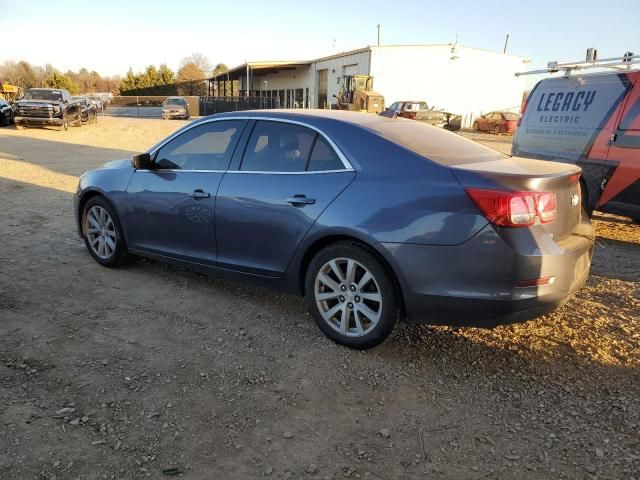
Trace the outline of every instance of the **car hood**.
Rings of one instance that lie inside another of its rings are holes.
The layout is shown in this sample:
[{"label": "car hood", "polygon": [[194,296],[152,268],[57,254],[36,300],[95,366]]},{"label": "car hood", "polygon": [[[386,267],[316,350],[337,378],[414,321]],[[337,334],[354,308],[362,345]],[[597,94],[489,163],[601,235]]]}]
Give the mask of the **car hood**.
[{"label": "car hood", "polygon": [[122,159],[120,160],[116,160],[105,163],[101,168],[106,169],[118,169],[122,168],[131,167],[131,159]]},{"label": "car hood", "polygon": [[38,106],[57,105],[61,105],[62,103],[61,101],[57,101],[41,100],[33,99],[35,100],[20,100],[15,103],[18,106]]}]

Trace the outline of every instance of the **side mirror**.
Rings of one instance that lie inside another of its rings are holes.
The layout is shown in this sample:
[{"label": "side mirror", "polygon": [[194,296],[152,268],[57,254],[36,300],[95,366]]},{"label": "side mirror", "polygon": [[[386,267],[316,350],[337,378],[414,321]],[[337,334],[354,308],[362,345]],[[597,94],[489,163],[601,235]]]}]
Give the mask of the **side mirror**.
[{"label": "side mirror", "polygon": [[133,156],[132,160],[132,164],[135,169],[140,170],[146,170],[151,169],[153,163],[151,159],[151,155],[148,153],[143,153]]}]

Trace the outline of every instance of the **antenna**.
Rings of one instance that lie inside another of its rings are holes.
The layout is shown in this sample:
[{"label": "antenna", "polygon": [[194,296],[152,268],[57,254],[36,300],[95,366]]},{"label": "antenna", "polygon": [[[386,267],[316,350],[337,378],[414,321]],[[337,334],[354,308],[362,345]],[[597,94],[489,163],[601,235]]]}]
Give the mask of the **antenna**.
[{"label": "antenna", "polygon": [[377,24],[377,45],[379,48],[380,44],[380,24]]}]

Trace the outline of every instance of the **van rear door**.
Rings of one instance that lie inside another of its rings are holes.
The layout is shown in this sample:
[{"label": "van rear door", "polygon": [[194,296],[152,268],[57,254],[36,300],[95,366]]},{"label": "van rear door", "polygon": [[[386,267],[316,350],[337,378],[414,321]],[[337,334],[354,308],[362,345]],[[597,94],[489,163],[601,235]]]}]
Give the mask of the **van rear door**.
[{"label": "van rear door", "polygon": [[529,96],[521,124],[517,129],[513,144],[512,154],[517,156],[578,164],[583,170],[582,176],[590,210],[595,207],[600,196],[605,164],[609,149],[609,138],[614,133],[621,103],[631,86],[630,82],[622,75],[615,73],[607,73],[546,79],[539,82]]}]

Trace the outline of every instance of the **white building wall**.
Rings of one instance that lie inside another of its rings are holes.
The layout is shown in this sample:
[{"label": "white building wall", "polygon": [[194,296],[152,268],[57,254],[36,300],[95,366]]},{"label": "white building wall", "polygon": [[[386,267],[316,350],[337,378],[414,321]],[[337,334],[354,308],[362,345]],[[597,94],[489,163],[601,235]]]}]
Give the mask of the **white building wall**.
[{"label": "white building wall", "polygon": [[523,80],[513,74],[524,69],[526,60],[521,57],[477,49],[458,46],[454,55],[451,45],[436,45],[432,46],[393,46],[371,47],[371,66],[370,75],[374,76],[374,89],[384,95],[386,107],[399,100],[422,100],[435,107],[444,109],[463,116],[463,126],[469,127],[475,117],[493,110],[518,109],[522,100],[522,96],[525,86]]},{"label": "white building wall", "polygon": [[313,79],[311,83],[311,87],[314,93],[311,97],[312,99],[311,104],[313,108],[317,108],[318,75],[317,72],[324,69],[328,70],[328,99],[329,103],[335,103],[333,96],[338,94],[341,85],[337,82],[343,75],[364,74],[368,75],[370,66],[371,53],[369,49],[366,49],[353,53],[342,55],[338,55],[318,60],[312,64],[311,73]]}]

